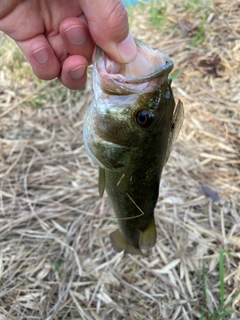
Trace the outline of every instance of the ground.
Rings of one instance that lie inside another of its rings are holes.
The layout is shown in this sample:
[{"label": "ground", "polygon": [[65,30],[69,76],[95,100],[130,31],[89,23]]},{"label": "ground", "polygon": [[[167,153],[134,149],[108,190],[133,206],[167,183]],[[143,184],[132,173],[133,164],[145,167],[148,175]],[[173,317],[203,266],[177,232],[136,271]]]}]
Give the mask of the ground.
[{"label": "ground", "polygon": [[174,96],[185,104],[185,119],[180,135],[163,172],[158,203],[155,212],[158,236],[156,246],[141,256],[113,252],[108,235],[118,227],[106,195],[101,199],[98,194],[97,183],[98,170],[88,158],[82,144],[82,130],[85,113],[92,99],[91,69],[86,88],[73,92],[60,85],[57,80],[49,82],[40,81],[33,74],[25,59],[13,43],[0,33],[0,214],[0,320],[13,319],[117,319],[158,319],[162,320],[177,319],[221,319],[240,318],[240,202],[240,2],[236,0],[194,1],[156,1],[129,11],[132,33],[150,46],[170,55],[175,65],[172,73]]}]

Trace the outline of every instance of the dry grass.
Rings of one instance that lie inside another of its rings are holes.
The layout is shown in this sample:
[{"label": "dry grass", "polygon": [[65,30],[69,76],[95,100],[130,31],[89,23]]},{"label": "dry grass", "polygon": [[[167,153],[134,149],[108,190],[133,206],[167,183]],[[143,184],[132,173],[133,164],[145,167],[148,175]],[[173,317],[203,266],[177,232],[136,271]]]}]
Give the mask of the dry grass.
[{"label": "dry grass", "polygon": [[[132,33],[150,45],[172,56],[175,63],[173,87],[176,99],[180,99],[184,102],[186,117],[179,139],[164,170],[156,213],[158,240],[156,246],[143,257],[114,252],[108,238],[110,232],[116,229],[116,220],[105,196],[100,200],[97,190],[97,168],[91,164],[82,145],[82,128],[85,112],[92,99],[91,80],[83,91],[71,92],[54,81],[48,83],[38,80],[33,76],[27,63],[11,41],[0,35],[0,149],[0,319],[95,319],[187,319],[198,319],[205,309],[206,319],[212,312],[220,307],[219,252],[225,248],[231,255],[225,257],[225,303],[240,289],[240,72],[240,3],[236,0],[217,0],[211,5],[205,5],[204,1],[183,2],[171,1],[163,8],[165,20],[152,27],[153,12],[150,5],[144,11],[138,7],[131,13]],[[240,317],[240,299],[236,298],[229,306],[233,318]],[[206,286],[202,279],[203,260],[206,268]],[[204,302],[204,287],[208,296]]]}]

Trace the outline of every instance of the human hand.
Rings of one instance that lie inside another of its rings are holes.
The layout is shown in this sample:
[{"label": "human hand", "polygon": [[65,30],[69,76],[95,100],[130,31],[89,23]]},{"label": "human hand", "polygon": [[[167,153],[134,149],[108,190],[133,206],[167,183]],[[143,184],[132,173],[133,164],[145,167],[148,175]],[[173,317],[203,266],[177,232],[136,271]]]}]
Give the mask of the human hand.
[{"label": "human hand", "polygon": [[34,0],[1,0],[0,23],[0,29],[14,40],[29,61],[35,74],[40,78],[46,80],[50,80],[58,77],[62,84],[73,90],[81,88],[85,85],[87,77],[87,67],[92,61],[92,55],[94,50],[95,44],[99,45],[108,55],[111,59],[121,63],[128,63],[134,60],[136,56],[136,46],[131,36],[128,32],[128,22],[127,13],[121,1],[121,0]]}]

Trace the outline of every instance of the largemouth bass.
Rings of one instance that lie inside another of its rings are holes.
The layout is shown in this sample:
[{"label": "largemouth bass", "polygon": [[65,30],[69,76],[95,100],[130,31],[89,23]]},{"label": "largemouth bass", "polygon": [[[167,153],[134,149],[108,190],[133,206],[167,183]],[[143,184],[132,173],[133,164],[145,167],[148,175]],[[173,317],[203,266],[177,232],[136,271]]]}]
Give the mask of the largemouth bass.
[{"label": "largemouth bass", "polygon": [[141,254],[143,249],[151,248],[156,243],[156,229],[154,219],[154,210],[158,198],[160,179],[163,167],[166,163],[183,121],[183,104],[179,101],[176,109],[171,85],[171,81],[168,76],[173,67],[173,63],[170,58],[157,50],[153,50],[139,40],[135,40],[138,53],[135,61],[127,65],[114,62],[108,58],[100,48],[96,49],[93,78],[94,99],[86,117],[83,132],[85,147],[89,156],[99,167],[99,192],[102,197],[105,188],[119,223],[120,229],[111,234],[110,238],[114,249],[119,252],[123,250],[127,252]]}]

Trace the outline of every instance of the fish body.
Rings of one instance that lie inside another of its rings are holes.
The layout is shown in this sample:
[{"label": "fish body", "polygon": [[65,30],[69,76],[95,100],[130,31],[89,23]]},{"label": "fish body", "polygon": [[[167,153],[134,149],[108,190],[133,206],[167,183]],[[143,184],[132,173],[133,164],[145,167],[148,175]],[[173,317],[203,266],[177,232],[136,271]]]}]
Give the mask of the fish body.
[{"label": "fish body", "polygon": [[183,115],[183,108],[180,101],[175,111],[175,103],[168,75],[173,66],[170,58],[156,50],[152,50],[143,43],[137,40],[138,56],[133,64],[123,65],[111,61],[100,48],[97,49],[94,66],[93,83],[95,99],[92,103],[87,115],[83,132],[85,147],[90,157],[99,167],[99,188],[100,196],[106,190],[119,223],[119,229],[112,233],[110,237],[113,246],[116,251],[124,251],[132,253],[141,253],[141,249],[147,249],[155,245],[156,239],[156,231],[154,219],[154,210],[158,196],[160,179],[163,167],[166,162],[177,134],[180,128]]}]

